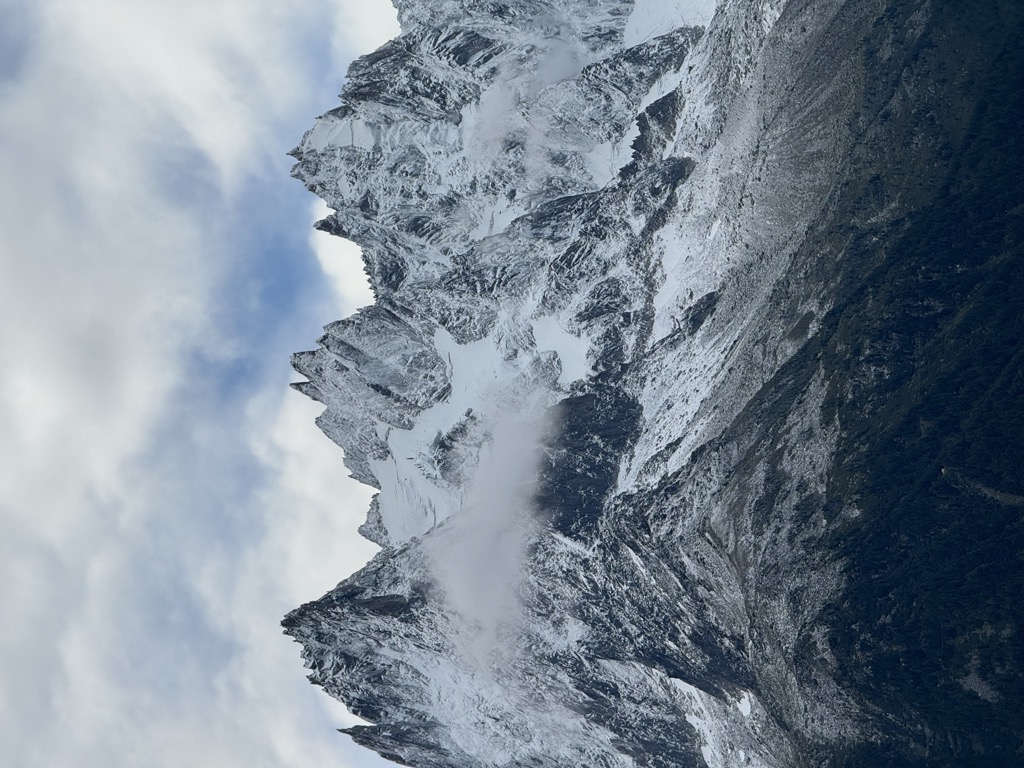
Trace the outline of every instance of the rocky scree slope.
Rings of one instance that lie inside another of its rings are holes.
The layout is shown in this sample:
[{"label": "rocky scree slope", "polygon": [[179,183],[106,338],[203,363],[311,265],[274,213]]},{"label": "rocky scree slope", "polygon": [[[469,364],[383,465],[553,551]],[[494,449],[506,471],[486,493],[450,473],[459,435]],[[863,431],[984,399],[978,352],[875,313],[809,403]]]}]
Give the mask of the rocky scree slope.
[{"label": "rocky scree slope", "polygon": [[[295,355],[301,391],[325,405],[319,426],[342,448],[352,476],[379,489],[361,531],[383,549],[364,569],[285,618],[286,631],[301,643],[310,679],[371,724],[348,729],[355,740],[399,763],[417,766],[806,766],[1015,765],[1023,759],[1021,659],[1022,532],[1021,221],[1024,197],[1015,164],[1022,121],[1021,11],[1010,1],[968,11],[936,2],[723,0],[705,30],[671,4],[567,0],[492,2],[400,0],[401,36],[352,65],[339,108],[321,117],[296,150],[295,175],[336,211],[317,226],[361,244],[376,304],[326,327],[317,350]],[[630,16],[641,12],[655,33],[641,39]]]}]

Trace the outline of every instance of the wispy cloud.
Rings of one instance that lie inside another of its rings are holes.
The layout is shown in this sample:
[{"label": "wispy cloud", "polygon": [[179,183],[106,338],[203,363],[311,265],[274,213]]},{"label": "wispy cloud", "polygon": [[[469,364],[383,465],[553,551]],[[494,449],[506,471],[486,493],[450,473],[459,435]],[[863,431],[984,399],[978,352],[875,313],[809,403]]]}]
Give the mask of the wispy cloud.
[{"label": "wispy cloud", "polygon": [[[280,636],[276,622],[295,603],[315,597],[372,553],[350,533],[366,508],[366,494],[345,481],[339,453],[312,427],[313,405],[285,392],[287,352],[313,340],[318,325],[351,310],[352,290],[331,293],[319,269],[306,235],[310,202],[287,176],[286,152],[338,87],[340,62],[356,51],[335,32],[364,11],[354,3],[230,0],[213,5],[195,0],[139,0],[135,2],[48,0],[15,15],[0,1],[21,42],[0,59],[0,333],[5,365],[0,381],[0,506],[0,605],[7,628],[0,637],[0,737],[11,764],[22,766],[374,765],[329,729],[351,721],[302,678],[297,648]],[[394,32],[386,11],[358,40],[366,50]],[[332,267],[333,279],[359,276],[358,261],[353,269]]]}]

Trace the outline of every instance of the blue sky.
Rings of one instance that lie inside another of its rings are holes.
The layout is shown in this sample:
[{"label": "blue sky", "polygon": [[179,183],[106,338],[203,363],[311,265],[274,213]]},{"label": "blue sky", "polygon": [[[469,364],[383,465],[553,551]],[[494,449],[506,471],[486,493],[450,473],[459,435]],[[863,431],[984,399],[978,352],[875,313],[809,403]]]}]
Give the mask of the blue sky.
[{"label": "blue sky", "polygon": [[397,32],[387,0],[220,0],[89,0],[0,0],[0,269],[0,347],[5,353],[0,385],[0,610],[6,622],[0,638],[0,739],[10,765],[46,768],[205,766],[368,766],[385,764],[333,730],[355,721],[305,679],[297,646],[282,636],[278,624],[284,612],[323,593],[374,553],[356,534],[370,494],[347,479],[340,453],[311,423],[320,409],[289,389],[288,354],[313,345],[321,327],[368,300],[357,253],[309,227],[324,208],[289,176],[289,151],[318,114],[334,106],[348,60]]}]

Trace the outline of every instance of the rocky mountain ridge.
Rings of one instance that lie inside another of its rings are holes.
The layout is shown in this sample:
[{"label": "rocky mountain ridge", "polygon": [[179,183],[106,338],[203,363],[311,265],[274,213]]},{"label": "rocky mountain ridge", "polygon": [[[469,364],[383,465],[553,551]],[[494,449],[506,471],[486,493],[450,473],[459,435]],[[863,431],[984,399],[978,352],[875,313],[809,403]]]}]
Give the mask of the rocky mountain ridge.
[{"label": "rocky mountain ridge", "polygon": [[[970,565],[1023,550],[1014,457],[1021,457],[1019,361],[1020,302],[992,298],[1020,286],[1021,184],[996,161],[1009,155],[1022,102],[1013,39],[1022,19],[1010,2],[967,14],[935,3],[738,1],[721,3],[705,30],[674,5],[576,0],[469,2],[407,0],[398,4],[404,34],[351,67],[341,107],[320,118],[295,151],[297,176],[336,211],[318,226],[361,244],[377,303],[327,327],[316,351],[295,355],[301,391],[326,405],[318,424],[343,450],[352,476],[379,489],[362,532],[383,549],[367,567],[284,621],[302,645],[311,679],[372,724],[349,730],[353,738],[396,762],[418,766],[568,766],[1010,765],[1020,756],[1021,716],[997,704],[1021,693],[1020,618],[1011,606],[1022,576],[1009,565],[991,574]],[[948,551],[971,514],[970,557]],[[659,34],[638,40],[630,16],[642,13]],[[941,601],[964,605],[944,616]]]}]

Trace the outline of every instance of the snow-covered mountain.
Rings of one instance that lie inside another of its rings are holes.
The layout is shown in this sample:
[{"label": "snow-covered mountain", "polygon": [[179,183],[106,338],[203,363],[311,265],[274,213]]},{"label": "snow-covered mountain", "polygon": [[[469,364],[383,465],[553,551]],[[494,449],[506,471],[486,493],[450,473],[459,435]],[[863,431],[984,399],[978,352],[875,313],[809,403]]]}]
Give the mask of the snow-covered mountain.
[{"label": "snow-covered mountain", "polygon": [[379,490],[361,532],[384,549],[365,569],[285,618],[316,683],[372,724],[349,730],[356,740],[395,761],[416,766],[739,766],[1008,764],[1021,756],[1021,574],[1022,531],[1021,216],[1024,194],[1012,168],[1021,115],[1021,13],[1011,1],[968,11],[936,2],[723,0],[720,4],[621,0],[396,0],[403,34],[351,67],[340,107],[320,117],[295,151],[295,175],[336,211],[318,226],[361,244],[377,303],[327,327],[317,350],[295,355],[301,390],[326,406],[318,424],[341,447],[353,476]]}]

